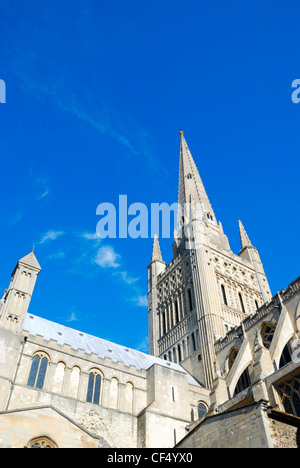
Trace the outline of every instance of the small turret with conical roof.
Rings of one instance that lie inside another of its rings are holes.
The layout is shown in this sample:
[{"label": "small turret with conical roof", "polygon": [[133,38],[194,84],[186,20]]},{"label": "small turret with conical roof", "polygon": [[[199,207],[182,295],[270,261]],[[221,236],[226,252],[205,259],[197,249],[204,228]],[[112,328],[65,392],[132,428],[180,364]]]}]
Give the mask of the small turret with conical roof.
[{"label": "small turret with conical roof", "polygon": [[159,243],[157,235],[155,234],[154,238],[152,254],[152,261],[156,261],[157,260],[163,262],[163,261],[162,257]]},{"label": "small turret with conical roof", "polygon": [[8,289],[4,293],[3,297],[0,303],[0,322],[3,327],[16,330],[21,329],[30,303],[37,277],[41,270],[41,268],[37,260],[33,250],[29,254],[19,260],[11,275],[11,281]]},{"label": "small turret with conical roof", "polygon": [[158,275],[164,271],[166,267],[166,265],[162,258],[159,242],[157,235],[155,234],[153,243],[152,256],[151,262],[148,267],[148,303],[149,321],[148,319],[149,327],[149,352],[153,355],[157,355],[158,351],[158,345],[157,347],[158,337],[158,319],[156,311],[158,303],[157,280]]},{"label": "small turret with conical roof", "polygon": [[239,256],[244,259],[251,263],[255,271],[257,280],[262,296],[264,303],[268,302],[272,296],[268,281],[266,276],[264,270],[258,250],[253,246],[245,229],[241,221],[239,219],[239,225],[241,244],[241,249],[239,253]]}]

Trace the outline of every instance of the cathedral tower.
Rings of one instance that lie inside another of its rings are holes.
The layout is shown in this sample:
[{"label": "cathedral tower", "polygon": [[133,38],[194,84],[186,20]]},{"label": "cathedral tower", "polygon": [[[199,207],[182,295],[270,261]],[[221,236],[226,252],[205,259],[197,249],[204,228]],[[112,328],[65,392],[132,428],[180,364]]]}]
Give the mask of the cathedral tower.
[{"label": "cathedral tower", "polygon": [[238,256],[231,251],[227,237],[216,217],[183,133],[181,131],[180,148],[179,181],[178,202],[180,206],[173,248],[173,261],[167,266],[162,260],[157,237],[154,241],[152,260],[149,266],[149,329],[150,352],[167,360],[178,362],[200,380],[207,388],[211,388],[215,375],[215,341],[222,336],[230,329],[240,324],[245,317],[253,313],[261,305],[271,299],[271,294],[257,249],[253,247],[241,223],[240,228],[242,248]]}]

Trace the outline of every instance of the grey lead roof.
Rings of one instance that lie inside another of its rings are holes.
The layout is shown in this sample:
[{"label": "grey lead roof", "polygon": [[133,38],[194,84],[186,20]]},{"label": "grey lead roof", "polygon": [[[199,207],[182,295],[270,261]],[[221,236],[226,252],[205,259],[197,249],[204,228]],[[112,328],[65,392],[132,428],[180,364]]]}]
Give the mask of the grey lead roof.
[{"label": "grey lead roof", "polygon": [[155,363],[181,372],[187,375],[189,383],[196,386],[201,386],[198,382],[179,365],[142,352],[119,345],[108,341],[76,330],[65,326],[31,314],[27,314],[23,326],[23,330],[34,336],[38,335],[42,336],[45,340],[54,340],[60,345],[69,345],[72,349],[77,350],[81,349],[88,354],[94,353],[103,359],[108,358],[115,362],[121,362],[128,366],[133,366],[138,370],[142,369],[147,370]]}]

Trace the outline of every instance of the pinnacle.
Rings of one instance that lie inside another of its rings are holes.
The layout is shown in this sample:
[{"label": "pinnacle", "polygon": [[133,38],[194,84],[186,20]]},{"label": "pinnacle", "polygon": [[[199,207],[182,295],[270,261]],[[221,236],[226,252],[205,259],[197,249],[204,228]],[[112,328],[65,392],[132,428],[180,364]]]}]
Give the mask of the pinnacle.
[{"label": "pinnacle", "polygon": [[153,244],[152,257],[152,261],[157,261],[155,260],[163,261],[162,258],[160,247],[157,235],[155,233]]},{"label": "pinnacle", "polygon": [[248,247],[252,246],[251,242],[243,225],[241,221],[239,219],[239,223],[240,237],[242,250],[244,247]]}]

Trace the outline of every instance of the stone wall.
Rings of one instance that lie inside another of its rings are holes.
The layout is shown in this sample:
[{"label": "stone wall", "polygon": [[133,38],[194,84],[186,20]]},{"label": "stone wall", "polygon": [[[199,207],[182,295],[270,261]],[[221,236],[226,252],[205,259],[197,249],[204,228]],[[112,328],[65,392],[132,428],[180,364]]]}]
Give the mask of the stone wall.
[{"label": "stone wall", "polygon": [[271,429],[273,444],[273,448],[300,448],[300,418],[295,417],[285,414],[277,412],[271,412],[270,416],[269,423]]},{"label": "stone wall", "polygon": [[100,437],[95,436],[74,423],[54,409],[50,407],[41,407],[26,410],[4,413],[0,413],[0,448],[22,448],[27,447],[29,442],[35,438],[44,436],[55,442],[57,448],[94,448],[107,446],[105,441]]},{"label": "stone wall", "polygon": [[201,421],[196,422],[182,441],[177,444],[176,448],[269,448],[273,446],[271,434],[271,430],[265,408],[263,403],[256,403],[245,407],[208,417]]}]

